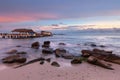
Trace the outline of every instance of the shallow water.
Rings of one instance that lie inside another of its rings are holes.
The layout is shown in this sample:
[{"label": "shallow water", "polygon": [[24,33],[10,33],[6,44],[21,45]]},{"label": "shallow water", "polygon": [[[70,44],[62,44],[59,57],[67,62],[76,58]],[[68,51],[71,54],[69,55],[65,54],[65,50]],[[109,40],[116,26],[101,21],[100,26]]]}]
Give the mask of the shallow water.
[{"label": "shallow water", "polygon": [[[100,32],[88,32],[72,31],[64,31],[56,32],[54,31],[53,33],[57,34],[51,37],[36,38],[26,39],[0,39],[0,59],[2,59],[4,57],[9,55],[5,54],[8,50],[9,51],[13,49],[17,49],[19,51],[25,51],[30,55],[26,56],[30,59],[35,57],[39,57],[41,54],[41,47],[37,50],[29,48],[31,47],[31,43],[36,42],[34,41],[39,41],[40,43],[41,46],[43,42],[47,40],[51,41],[51,48],[55,49],[60,47],[64,48],[70,52],[70,54],[74,54],[77,55],[81,54],[81,50],[84,49],[90,49],[90,50],[94,48],[97,48],[107,50],[112,50],[113,52],[114,53],[120,55],[120,49],[119,51],[120,45],[120,33],[116,32],[107,33],[107,32],[102,33]],[[94,44],[98,45],[98,47],[91,47],[90,45],[91,43]],[[61,43],[61,42],[67,44],[64,46],[60,46],[57,44]],[[107,46],[103,48],[101,47],[99,47],[99,45],[103,45]],[[23,47],[16,47],[17,45],[21,45]],[[58,35],[60,34],[65,34],[63,35]],[[86,44],[88,45],[85,45]]]}]

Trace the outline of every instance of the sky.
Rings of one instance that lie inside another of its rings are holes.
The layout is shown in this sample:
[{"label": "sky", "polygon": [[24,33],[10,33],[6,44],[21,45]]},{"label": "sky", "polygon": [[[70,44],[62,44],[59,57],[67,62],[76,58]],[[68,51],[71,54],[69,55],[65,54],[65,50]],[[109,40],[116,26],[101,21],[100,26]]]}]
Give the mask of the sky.
[{"label": "sky", "polygon": [[105,28],[120,28],[120,0],[0,0],[0,30],[11,30],[17,28],[31,28],[35,30],[39,30],[37,29],[43,30],[62,29],[64,30],[69,29],[73,30],[74,29],[84,29],[93,28],[98,29]]}]

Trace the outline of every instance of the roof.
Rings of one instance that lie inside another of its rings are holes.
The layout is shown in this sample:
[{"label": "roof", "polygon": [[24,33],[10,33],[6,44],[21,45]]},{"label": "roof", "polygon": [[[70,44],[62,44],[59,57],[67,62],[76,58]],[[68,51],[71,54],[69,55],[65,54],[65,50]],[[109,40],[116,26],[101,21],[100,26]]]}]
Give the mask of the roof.
[{"label": "roof", "polygon": [[13,32],[35,32],[31,29],[15,29],[13,30],[11,31]]}]

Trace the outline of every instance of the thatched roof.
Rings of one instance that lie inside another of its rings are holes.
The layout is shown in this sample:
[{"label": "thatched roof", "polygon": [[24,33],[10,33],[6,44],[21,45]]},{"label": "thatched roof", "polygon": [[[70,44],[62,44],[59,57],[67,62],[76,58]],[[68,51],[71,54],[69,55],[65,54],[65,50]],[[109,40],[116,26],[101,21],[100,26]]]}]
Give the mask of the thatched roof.
[{"label": "thatched roof", "polygon": [[13,32],[35,32],[31,29],[15,29],[13,30],[11,31]]}]

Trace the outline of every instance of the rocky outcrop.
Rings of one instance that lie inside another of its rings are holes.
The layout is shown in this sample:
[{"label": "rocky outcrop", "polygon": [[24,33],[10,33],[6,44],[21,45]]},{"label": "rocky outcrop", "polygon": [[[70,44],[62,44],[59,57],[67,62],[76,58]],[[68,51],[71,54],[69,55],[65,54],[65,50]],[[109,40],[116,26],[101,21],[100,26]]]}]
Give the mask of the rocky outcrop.
[{"label": "rocky outcrop", "polygon": [[40,42],[34,42],[33,44],[32,42],[31,48],[38,49],[39,49],[40,44],[38,43]]},{"label": "rocky outcrop", "polygon": [[2,61],[4,63],[22,63],[26,62],[27,59],[23,57],[21,57],[21,56],[17,54],[18,55],[14,55],[3,58]]},{"label": "rocky outcrop", "polygon": [[111,68],[111,66],[107,64],[106,63],[101,61],[101,60],[98,59],[93,56],[90,56],[87,60],[88,63],[96,65],[107,69],[113,70],[115,69]]},{"label": "rocky outcrop", "polygon": [[102,60],[111,62],[120,64],[120,56],[113,54],[112,55],[112,51],[108,51],[97,49],[93,49],[92,51],[90,50],[84,50],[80,51],[82,52],[82,55],[83,57],[87,55],[90,56],[92,55],[93,56],[97,58]]}]

